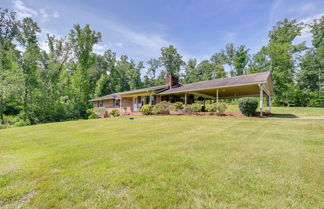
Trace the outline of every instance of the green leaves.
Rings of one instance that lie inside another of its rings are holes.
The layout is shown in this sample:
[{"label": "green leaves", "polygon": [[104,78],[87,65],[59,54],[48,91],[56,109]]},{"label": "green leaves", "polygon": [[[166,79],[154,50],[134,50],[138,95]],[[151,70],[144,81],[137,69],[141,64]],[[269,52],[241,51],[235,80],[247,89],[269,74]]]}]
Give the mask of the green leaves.
[{"label": "green leaves", "polygon": [[165,68],[168,74],[173,75],[178,75],[180,71],[180,67],[184,65],[184,61],[182,60],[182,56],[178,53],[176,48],[172,45],[171,45],[167,47],[163,47],[161,50],[161,55],[160,60],[162,64]]}]

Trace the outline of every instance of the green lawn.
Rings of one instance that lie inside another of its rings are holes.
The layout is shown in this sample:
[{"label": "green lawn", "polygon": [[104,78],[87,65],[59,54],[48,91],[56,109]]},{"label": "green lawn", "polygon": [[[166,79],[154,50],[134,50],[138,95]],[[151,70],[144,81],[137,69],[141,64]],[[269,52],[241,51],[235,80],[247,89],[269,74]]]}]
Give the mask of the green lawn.
[{"label": "green lawn", "polygon": [[324,122],[319,120],[299,120],[271,118],[242,118],[207,116],[147,116],[130,120],[126,117],[56,123],[0,130],[0,208],[7,208],[272,208],[323,208],[324,168],[323,158],[324,154]]},{"label": "green lawn", "polygon": [[[285,115],[290,116],[288,115],[299,117],[303,117],[307,116],[309,117],[313,116],[318,117],[324,117],[324,108],[308,107],[307,108],[303,107],[272,107],[272,112],[278,115]],[[229,105],[226,107],[228,107],[226,111],[229,112],[239,112],[239,110],[238,105]],[[270,109],[267,107],[264,108],[266,111]],[[256,110],[259,111],[259,110],[260,109]]]}]

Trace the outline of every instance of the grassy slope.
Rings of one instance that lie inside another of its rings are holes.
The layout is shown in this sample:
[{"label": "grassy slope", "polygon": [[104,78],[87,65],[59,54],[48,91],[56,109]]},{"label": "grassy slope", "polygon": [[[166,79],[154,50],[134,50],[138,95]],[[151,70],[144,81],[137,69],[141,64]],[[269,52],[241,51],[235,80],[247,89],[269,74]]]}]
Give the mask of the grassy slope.
[{"label": "grassy slope", "polygon": [[109,207],[118,208],[323,208],[323,167],[324,123],[317,120],[301,120],[216,117],[184,116],[153,116],[149,117],[138,117],[134,120],[130,120],[126,117],[118,118],[56,123],[0,130],[0,207],[11,207],[24,206],[32,208],[105,208]]}]

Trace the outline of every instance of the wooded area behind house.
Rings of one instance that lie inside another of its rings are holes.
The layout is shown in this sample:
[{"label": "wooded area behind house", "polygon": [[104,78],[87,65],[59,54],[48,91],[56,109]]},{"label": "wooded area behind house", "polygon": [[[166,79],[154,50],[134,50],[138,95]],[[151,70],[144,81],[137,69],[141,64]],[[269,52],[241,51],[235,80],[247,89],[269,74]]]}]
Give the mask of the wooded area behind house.
[{"label": "wooded area behind house", "polygon": [[[275,96],[273,105],[282,106],[324,106],[324,91],[323,87],[324,75],[324,16],[310,24],[285,19],[276,23],[268,34],[269,42],[255,54],[250,54],[247,46],[243,45],[235,46],[231,43],[225,45],[224,49],[213,54],[210,59],[199,62],[194,58],[190,58],[186,63],[175,47],[171,45],[162,48],[160,57],[153,58],[145,63],[141,61],[137,62],[125,55],[117,57],[115,52],[108,50],[101,55],[93,52],[93,46],[101,41],[102,34],[91,29],[90,25],[74,25],[66,37],[56,37],[50,34],[47,35],[48,50],[42,49],[36,35],[42,31],[32,18],[17,19],[15,12],[0,8],[0,117],[1,123],[5,123],[6,119],[11,118],[21,125],[86,118],[86,110],[91,107],[90,98],[101,96],[112,93],[165,84],[165,78],[167,74],[175,74],[179,76],[181,83],[190,83],[200,81],[266,71],[271,71],[273,76]],[[312,34],[312,47],[307,47],[305,42],[295,44],[296,38],[305,30],[309,30]]]}]

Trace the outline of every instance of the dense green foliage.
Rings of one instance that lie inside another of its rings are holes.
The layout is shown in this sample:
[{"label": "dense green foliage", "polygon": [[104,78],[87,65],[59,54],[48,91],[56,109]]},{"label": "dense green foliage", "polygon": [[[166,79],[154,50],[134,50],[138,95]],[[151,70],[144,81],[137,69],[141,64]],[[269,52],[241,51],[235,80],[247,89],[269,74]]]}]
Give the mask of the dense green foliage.
[{"label": "dense green foliage", "polygon": [[184,107],[182,102],[175,102],[173,105],[173,110],[175,111],[179,111],[183,110]]},{"label": "dense green foliage", "polygon": [[193,114],[199,112],[201,112],[202,106],[201,104],[190,104],[192,105],[188,105],[184,106],[183,111],[184,113],[189,114]]},{"label": "dense green foliage", "polygon": [[109,116],[115,117],[117,117],[121,114],[120,113],[118,109],[112,109],[111,111],[110,109]]},{"label": "dense green foliage", "polygon": [[153,112],[153,106],[148,104],[144,105],[141,107],[141,113],[144,115],[151,115]]},{"label": "dense green foliage", "polygon": [[[188,83],[256,72],[271,71],[273,76],[275,96],[273,104],[284,106],[324,106],[323,86],[324,78],[324,45],[323,41],[324,27],[324,17],[308,25],[298,23],[294,20],[287,20],[279,21],[269,33],[269,43],[254,55],[249,55],[249,49],[244,45],[235,46],[231,43],[226,45],[224,50],[215,53],[208,59],[198,62],[194,57],[185,62],[176,48],[172,45],[162,48],[160,57],[151,59],[146,63],[141,61],[137,62],[125,55],[117,57],[115,52],[108,50],[101,55],[93,52],[93,47],[101,41],[102,34],[93,30],[89,25],[82,26],[74,25],[67,36],[58,38],[52,35],[47,35],[47,50],[44,50],[38,40],[38,36],[41,30],[37,23],[30,18],[16,19],[16,13],[0,8],[0,120],[1,124],[6,124],[5,116],[12,116],[18,118],[10,121],[24,121],[29,124],[77,119],[89,117],[86,110],[92,107],[89,99],[111,93],[158,85],[163,85],[167,74],[178,74],[182,83]],[[313,36],[312,47],[306,47],[304,43],[293,44],[304,28],[309,28]],[[225,66],[229,66],[229,71],[225,71]]]},{"label": "dense green foliage", "polygon": [[239,108],[242,113],[243,114],[247,116],[254,116],[256,112],[256,110],[258,106],[258,100],[255,98],[241,98],[240,100],[239,98],[238,104]]},{"label": "dense green foliage", "polygon": [[211,104],[207,104],[206,106],[206,110],[209,112],[213,112],[224,113],[227,108],[227,105],[224,103],[215,103]]},{"label": "dense green foliage", "polygon": [[163,101],[159,103],[155,105],[154,105],[153,109],[153,113],[156,114],[169,114],[170,112],[170,108],[171,110],[173,105],[170,103],[166,101]]}]

